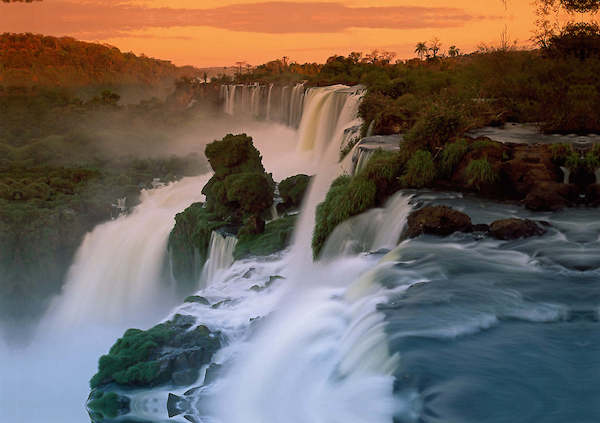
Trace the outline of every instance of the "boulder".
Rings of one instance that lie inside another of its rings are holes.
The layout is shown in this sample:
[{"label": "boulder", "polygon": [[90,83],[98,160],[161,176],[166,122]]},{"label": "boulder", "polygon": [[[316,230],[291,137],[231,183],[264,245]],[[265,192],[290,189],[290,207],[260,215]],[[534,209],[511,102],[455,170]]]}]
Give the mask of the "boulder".
[{"label": "boulder", "polygon": [[536,184],[527,195],[523,201],[526,208],[535,211],[557,211],[570,205],[577,195],[577,189],[574,185],[558,183],[558,182],[545,181]]},{"label": "boulder", "polygon": [[547,231],[535,222],[527,219],[510,218],[508,219],[504,219],[493,222],[490,226],[489,235],[500,240],[512,240],[522,238],[526,238],[534,236],[541,236]]},{"label": "boulder", "polygon": [[407,225],[406,236],[411,238],[416,237],[422,234],[429,234],[441,236],[447,236],[455,232],[469,232],[473,229],[470,217],[463,213],[446,206],[428,206],[414,212],[409,215]]}]

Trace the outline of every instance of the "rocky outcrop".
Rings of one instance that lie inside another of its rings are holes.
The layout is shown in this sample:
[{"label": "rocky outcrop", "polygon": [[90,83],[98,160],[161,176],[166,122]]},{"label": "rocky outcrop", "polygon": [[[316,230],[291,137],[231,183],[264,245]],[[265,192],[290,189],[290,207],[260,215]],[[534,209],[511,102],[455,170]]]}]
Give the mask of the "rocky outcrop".
[{"label": "rocky outcrop", "polygon": [[571,205],[576,201],[578,193],[577,187],[573,185],[560,183],[549,181],[543,181],[534,185],[532,189],[528,193],[523,202],[526,208],[535,211],[554,211],[562,209]]},{"label": "rocky outcrop", "polygon": [[311,179],[311,176],[300,174],[287,178],[280,182],[278,186],[279,192],[282,202],[277,207],[279,212],[284,212],[296,209],[300,207],[305,194]]},{"label": "rocky outcrop", "polygon": [[106,390],[109,385],[113,384],[121,388],[148,388],[163,385],[183,386],[194,383],[198,377],[200,368],[210,362],[214,354],[221,346],[219,333],[212,332],[205,326],[197,324],[195,317],[177,315],[171,320],[160,324],[146,331],[131,328],[115,343],[108,354],[100,357],[98,371],[90,381],[90,386],[94,389]]},{"label": "rocky outcrop", "polygon": [[447,236],[455,232],[469,232],[473,229],[470,217],[463,213],[446,206],[429,206],[421,209],[410,214],[407,221],[406,237],[413,238],[423,234],[428,234],[442,236]]},{"label": "rocky outcrop", "polygon": [[510,218],[508,219],[504,219],[493,222],[490,226],[489,235],[500,240],[512,240],[522,238],[526,238],[534,236],[540,236],[545,234],[546,230],[533,221],[526,219]]}]

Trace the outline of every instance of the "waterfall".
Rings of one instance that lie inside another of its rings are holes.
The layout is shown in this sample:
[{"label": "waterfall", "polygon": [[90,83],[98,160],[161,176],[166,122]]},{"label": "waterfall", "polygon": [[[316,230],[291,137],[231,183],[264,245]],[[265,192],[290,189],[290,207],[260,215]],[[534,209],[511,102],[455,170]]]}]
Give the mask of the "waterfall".
[{"label": "waterfall", "polygon": [[[297,128],[300,123],[302,117],[305,88],[303,83],[292,86],[275,87],[272,83],[267,87],[257,83],[250,85],[222,85],[220,92],[220,97],[223,102],[223,111],[227,114],[233,116],[249,116],[256,119],[263,119],[269,121],[280,122],[292,128]],[[278,109],[274,109],[274,103],[278,93]]]},{"label": "waterfall", "polygon": [[187,178],[158,189],[142,191],[141,202],[130,214],[100,225],[86,235],[76,254],[74,261],[69,271],[62,295],[54,302],[48,313],[49,318],[59,326],[67,327],[86,322],[107,323],[135,321],[154,307],[169,308],[168,294],[173,290],[162,280],[169,234],[174,226],[174,216],[193,203],[204,199],[200,191],[211,175],[204,175],[199,177]]},{"label": "waterfall", "polygon": [[389,199],[384,208],[370,210],[362,214],[349,219],[338,226],[329,237],[320,256],[326,259],[331,259],[343,255],[357,254],[362,252],[377,251],[383,249],[392,249],[396,247],[406,224],[407,219],[412,209],[410,202],[411,196],[399,192]]},{"label": "waterfall", "polygon": [[561,166],[560,168],[563,173],[563,182],[564,184],[568,184],[570,180],[570,176],[571,172],[570,169],[564,166]]},{"label": "waterfall", "polygon": [[356,165],[355,166],[353,172],[353,174],[357,174],[366,167],[366,165],[371,157],[372,157],[376,150],[370,149],[366,150],[362,149],[359,149],[357,153]]},{"label": "waterfall", "polygon": [[201,281],[201,285],[204,286],[211,283],[220,272],[229,268],[235,260],[233,254],[238,241],[237,237],[227,234],[223,235],[215,230],[211,234],[208,257],[203,269]]},{"label": "waterfall", "polygon": [[[385,333],[385,316],[377,310],[377,305],[386,301],[386,291],[376,282],[377,272],[364,272],[369,263],[363,259],[355,258],[332,263],[329,268],[309,267],[296,274],[286,274],[287,280],[275,290],[257,297],[244,298],[237,304],[227,305],[228,321],[248,322],[248,317],[273,313],[248,343],[243,337],[230,345],[226,355],[233,362],[226,362],[226,372],[216,384],[208,387],[196,400],[195,406],[207,420],[222,423],[247,422],[278,423],[283,421],[293,423],[369,423],[392,422],[396,407],[393,398],[393,375],[398,363],[398,356],[390,354]],[[205,308],[196,311],[202,317],[216,313]],[[223,327],[224,331],[235,336],[239,329]],[[244,284],[242,276],[229,284]],[[355,280],[355,284],[348,284],[347,280]],[[274,311],[273,297],[277,298]]]},{"label": "waterfall", "polygon": [[268,122],[271,118],[271,107],[273,86],[274,86],[271,82],[271,84],[269,84],[267,99],[266,112],[266,119]]},{"label": "waterfall", "polygon": [[297,258],[295,264],[300,266],[311,260],[311,242],[315,220],[315,213],[317,205],[323,201],[332,182],[343,170],[338,164],[340,148],[348,129],[360,125],[362,121],[358,116],[358,108],[364,91],[360,86],[352,88],[340,85],[330,87],[318,88],[311,88],[306,95],[301,122],[298,133],[298,150],[303,151],[309,151],[318,163],[318,170],[310,185],[304,200],[300,217],[295,231],[293,247]]}]

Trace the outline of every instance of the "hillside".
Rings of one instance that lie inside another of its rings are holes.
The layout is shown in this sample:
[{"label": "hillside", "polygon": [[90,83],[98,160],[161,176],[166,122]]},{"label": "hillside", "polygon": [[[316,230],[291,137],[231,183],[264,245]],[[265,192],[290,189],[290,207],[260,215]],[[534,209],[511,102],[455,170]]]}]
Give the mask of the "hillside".
[{"label": "hillside", "polygon": [[119,86],[138,85],[154,87],[170,83],[175,79],[184,76],[200,76],[201,72],[191,66],[177,67],[170,62],[122,52],[114,46],[79,41],[69,37],[59,38],[34,34],[21,34],[5,33],[0,35],[0,87],[14,86],[63,87],[68,88],[98,85],[107,86]]}]

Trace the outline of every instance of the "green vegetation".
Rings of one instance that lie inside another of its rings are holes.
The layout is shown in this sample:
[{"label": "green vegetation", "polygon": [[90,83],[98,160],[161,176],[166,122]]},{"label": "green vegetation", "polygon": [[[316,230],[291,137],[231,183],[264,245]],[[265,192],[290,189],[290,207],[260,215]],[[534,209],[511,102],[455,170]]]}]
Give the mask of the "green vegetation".
[{"label": "green vegetation", "polygon": [[498,174],[490,163],[486,158],[475,160],[470,161],[466,169],[466,175],[469,185],[475,187],[478,191],[484,186],[494,184],[498,179]]},{"label": "green vegetation", "polygon": [[108,354],[100,358],[97,372],[90,381],[91,388],[96,388],[113,382],[125,386],[135,387],[140,386],[156,386],[170,382],[175,370],[172,364],[177,358],[170,350],[177,349],[181,352],[187,348],[202,353],[196,364],[197,370],[204,364],[208,362],[216,350],[220,348],[219,338],[213,334],[204,326],[200,325],[191,330],[193,323],[183,316],[176,315],[174,319],[157,325],[146,331],[135,329],[129,329],[111,348]]},{"label": "green vegetation", "polygon": [[288,178],[280,182],[278,186],[279,193],[283,201],[282,206],[282,210],[290,210],[299,208],[301,204],[311,179],[308,175],[300,174]]},{"label": "green vegetation", "polygon": [[446,177],[450,177],[453,173],[456,167],[460,162],[462,160],[468,149],[468,144],[463,138],[452,143],[448,143],[444,148],[441,155],[440,164],[440,175]]},{"label": "green vegetation", "polygon": [[313,256],[317,259],[328,237],[338,224],[375,206],[376,202],[377,188],[374,182],[359,175],[353,178],[346,176],[342,176],[338,178],[333,182],[324,202],[317,207],[316,216],[316,224],[312,240]]},{"label": "green vegetation", "polygon": [[92,87],[109,86],[114,87],[126,85],[130,87],[137,86],[144,89],[151,85],[156,86],[163,85],[170,86],[174,80],[183,76],[200,76],[200,71],[190,67],[177,67],[168,61],[154,59],[143,56],[137,56],[132,53],[123,53],[115,47],[101,44],[78,41],[69,37],[59,38],[28,33],[22,34],[5,33],[0,35],[0,67],[3,71],[0,86],[49,86]]},{"label": "green vegetation", "polygon": [[[229,134],[221,140],[207,145],[205,152],[209,162],[214,171],[214,175],[201,192],[206,195],[207,202],[206,207],[208,211],[214,213],[220,218],[234,225],[238,225],[252,217],[259,223],[263,219],[263,215],[271,206],[273,202],[274,184],[270,175],[266,174],[262,164],[260,154],[253,144],[251,138],[244,134],[238,135]],[[252,230],[257,228],[248,228]]]},{"label": "green vegetation", "polygon": [[129,409],[129,399],[120,396],[113,392],[98,392],[88,401],[87,405],[88,409],[92,412],[95,418],[100,420],[117,418],[123,411]]},{"label": "green vegetation", "polygon": [[293,233],[295,224],[297,219],[297,215],[293,215],[280,218],[266,224],[264,233],[260,234],[244,234],[240,236],[234,252],[234,258],[238,260],[252,256],[266,256],[285,249],[289,246]]},{"label": "green vegetation", "polygon": [[414,188],[422,188],[432,183],[436,177],[436,168],[431,154],[429,151],[421,150],[417,150],[411,157],[406,164],[406,170],[401,179],[402,184],[407,187]]}]

